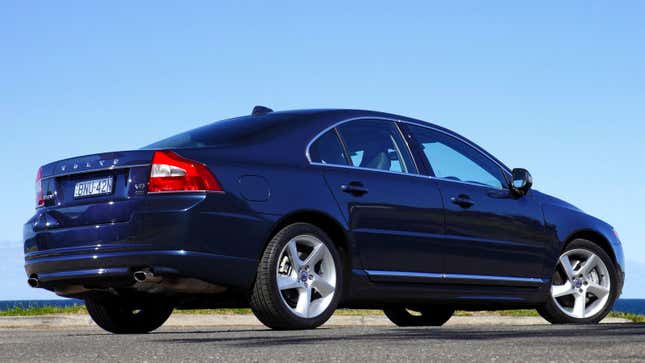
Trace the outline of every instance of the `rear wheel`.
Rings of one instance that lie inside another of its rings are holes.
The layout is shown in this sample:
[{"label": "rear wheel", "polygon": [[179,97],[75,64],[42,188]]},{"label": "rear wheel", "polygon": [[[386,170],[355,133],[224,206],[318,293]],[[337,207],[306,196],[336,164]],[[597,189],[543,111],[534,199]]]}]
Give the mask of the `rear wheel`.
[{"label": "rear wheel", "polygon": [[140,334],[147,333],[156,329],[163,325],[173,311],[173,307],[169,304],[157,302],[140,302],[136,303],[116,298],[107,298],[99,300],[91,299],[84,300],[88,313],[96,324],[105,330],[117,334]]},{"label": "rear wheel", "polygon": [[320,326],[329,319],[337,307],[343,282],[342,263],[340,255],[329,237],[318,227],[305,223],[296,223],[283,228],[268,244],[259,264],[255,283],[251,293],[250,304],[253,312],[262,323],[273,329],[310,329]]},{"label": "rear wheel", "polygon": [[540,315],[553,324],[573,323],[596,323],[603,319],[610,311],[617,296],[619,283],[618,272],[612,260],[602,248],[590,241],[582,239],[576,239],[567,246],[559,258],[552,280],[549,297],[543,306],[537,309]]},{"label": "rear wheel", "polygon": [[440,326],[447,322],[454,313],[454,309],[443,306],[434,306],[430,307],[416,308],[392,307],[383,310],[388,319],[398,326],[402,327],[419,326]]}]

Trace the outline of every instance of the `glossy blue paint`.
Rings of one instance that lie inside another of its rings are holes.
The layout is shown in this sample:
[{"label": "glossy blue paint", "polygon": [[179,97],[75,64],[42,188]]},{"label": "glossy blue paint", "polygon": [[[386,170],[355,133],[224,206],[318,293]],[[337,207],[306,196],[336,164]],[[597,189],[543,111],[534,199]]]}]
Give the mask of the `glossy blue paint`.
[{"label": "glossy blue paint", "polygon": [[[268,240],[285,221],[303,218],[332,224],[341,234],[337,238],[348,259],[347,286],[344,298],[346,306],[375,306],[388,302],[465,301],[484,304],[536,304],[544,300],[557,257],[566,243],[576,236],[585,236],[604,246],[623,272],[623,255],[621,245],[610,226],[568,204],[534,189],[520,198],[508,190],[436,178],[406,131],[408,125],[426,126],[460,140],[499,165],[500,170],[508,176],[510,170],[491,155],[463,137],[438,126],[400,116],[376,112],[352,110],[306,110],[242,117],[200,129],[198,135],[214,133],[210,141],[183,142],[191,134],[139,150],[89,155],[51,163],[42,167],[44,193],[51,197],[24,226],[25,268],[28,276],[38,276],[42,287],[52,290],[71,285],[126,288],[134,282],[131,275],[136,268],[152,267],[157,274],[190,277],[244,291],[253,284],[258,261]],[[307,157],[308,144],[320,133],[352,118],[366,118],[378,122],[398,122],[419,171],[409,174],[313,163]],[[207,165],[223,187],[224,193],[184,193],[150,194],[146,192],[153,151],[157,148],[173,150],[181,156]],[[76,182],[100,177],[114,177],[114,193],[80,200],[72,197]],[[358,181],[369,191],[361,195],[346,193],[343,186]],[[475,204],[467,208],[451,203],[451,197],[467,194]]]}]

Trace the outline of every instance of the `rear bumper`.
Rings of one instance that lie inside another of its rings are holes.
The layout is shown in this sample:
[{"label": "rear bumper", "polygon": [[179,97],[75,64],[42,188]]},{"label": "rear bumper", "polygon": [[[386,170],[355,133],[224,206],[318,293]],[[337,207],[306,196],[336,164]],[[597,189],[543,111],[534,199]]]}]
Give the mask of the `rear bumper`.
[{"label": "rear bumper", "polygon": [[[52,290],[59,286],[78,285],[105,287],[116,287],[133,283],[133,272],[142,268],[152,268],[155,274],[194,278],[218,285],[240,288],[250,288],[254,280],[257,268],[257,261],[273,225],[275,217],[255,213],[247,209],[230,194],[151,195],[134,207],[127,221],[93,225],[49,228],[36,227],[44,214],[49,218],[57,218],[62,222],[74,215],[70,212],[65,215],[55,208],[39,210],[37,214],[24,225],[25,270],[28,277],[37,276],[41,287]],[[98,213],[96,209],[91,211],[83,209],[84,213]]]},{"label": "rear bumper", "polygon": [[179,276],[195,278],[215,284],[238,287],[247,287],[251,285],[255,276],[256,260],[184,250],[129,250],[129,246],[103,248],[95,245],[80,249],[50,250],[46,253],[30,254],[26,256],[25,270],[29,277],[36,277],[43,288],[53,289],[59,286],[78,284],[100,287],[107,286],[127,286],[134,283],[133,272],[148,267],[158,276]]}]

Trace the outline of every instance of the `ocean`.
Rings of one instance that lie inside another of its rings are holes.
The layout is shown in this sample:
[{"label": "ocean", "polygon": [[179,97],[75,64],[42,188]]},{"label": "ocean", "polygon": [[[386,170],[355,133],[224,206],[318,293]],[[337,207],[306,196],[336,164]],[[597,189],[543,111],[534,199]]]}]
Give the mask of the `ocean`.
[{"label": "ocean", "polygon": [[57,299],[55,300],[16,300],[0,301],[0,311],[18,307],[23,308],[48,306],[65,307],[78,305],[82,305],[84,304],[83,300],[73,299]]},{"label": "ocean", "polygon": [[614,305],[613,311],[620,312],[632,313],[637,314],[641,314],[645,315],[645,299],[618,299]]},{"label": "ocean", "polygon": [[[0,310],[4,310],[16,307],[34,307],[51,306],[64,307],[78,305],[82,305],[84,301],[75,299],[58,299],[56,300],[22,300],[0,301]],[[620,299],[615,303],[613,311],[618,312],[622,312],[638,314],[645,314],[645,299]]]}]

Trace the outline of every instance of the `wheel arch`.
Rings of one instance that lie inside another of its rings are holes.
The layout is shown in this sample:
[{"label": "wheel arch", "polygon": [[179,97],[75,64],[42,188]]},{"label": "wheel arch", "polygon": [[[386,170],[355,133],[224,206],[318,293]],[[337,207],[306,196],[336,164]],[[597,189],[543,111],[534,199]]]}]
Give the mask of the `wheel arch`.
[{"label": "wheel arch", "polygon": [[316,210],[299,210],[290,213],[282,217],[275,223],[265,241],[264,249],[268,243],[280,230],[289,225],[295,223],[308,223],[316,226],[324,231],[328,234],[335,246],[339,248],[344,258],[348,260],[351,256],[348,235],[345,228],[342,223],[330,215],[324,212]]},{"label": "wheel arch", "polygon": [[566,247],[576,239],[584,239],[589,241],[597,245],[603,249],[610,257],[614,263],[618,265],[618,263],[614,249],[609,241],[609,239],[599,232],[594,230],[588,229],[584,229],[576,231],[569,235],[562,247],[560,253],[562,253]]}]

